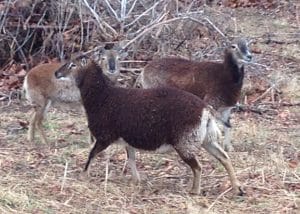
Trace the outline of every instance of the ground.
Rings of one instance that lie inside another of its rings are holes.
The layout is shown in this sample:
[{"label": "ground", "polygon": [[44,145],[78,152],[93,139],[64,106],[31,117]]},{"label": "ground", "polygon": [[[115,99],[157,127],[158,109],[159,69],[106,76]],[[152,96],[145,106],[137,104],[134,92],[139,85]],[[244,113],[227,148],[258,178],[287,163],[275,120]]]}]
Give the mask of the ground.
[{"label": "ground", "polygon": [[[267,86],[270,81],[280,88],[280,93],[270,86],[269,93],[264,93],[268,88],[259,93],[249,93],[249,100],[260,114],[250,111],[238,111],[232,117],[234,152],[229,153],[239,180],[243,184],[246,196],[235,196],[230,190],[230,184],[224,168],[204,151],[199,152],[199,159],[203,167],[201,183],[202,195],[189,195],[193,173],[178,157],[176,153],[158,154],[140,152],[137,156],[137,165],[142,177],[142,182],[138,185],[131,182],[129,169],[123,176],[122,171],[126,157],[124,148],[116,145],[109,148],[92,162],[90,177],[84,177],[81,173],[91,147],[87,142],[88,134],[84,115],[79,111],[70,111],[70,109],[50,109],[45,127],[50,141],[49,145],[41,144],[39,136],[35,143],[26,140],[28,123],[30,116],[30,108],[24,100],[1,101],[0,143],[0,213],[175,213],[300,213],[300,113],[299,100],[300,96],[299,85],[300,81],[299,63],[300,57],[299,36],[292,37],[300,28],[299,21],[291,21],[286,10],[267,15],[250,9],[236,10],[236,14],[238,26],[242,33],[254,38],[256,42],[253,48],[258,65],[253,64],[246,67],[250,71],[262,69],[267,72],[260,80]],[[276,96],[271,96],[274,89]],[[265,34],[272,34],[268,38]]]}]

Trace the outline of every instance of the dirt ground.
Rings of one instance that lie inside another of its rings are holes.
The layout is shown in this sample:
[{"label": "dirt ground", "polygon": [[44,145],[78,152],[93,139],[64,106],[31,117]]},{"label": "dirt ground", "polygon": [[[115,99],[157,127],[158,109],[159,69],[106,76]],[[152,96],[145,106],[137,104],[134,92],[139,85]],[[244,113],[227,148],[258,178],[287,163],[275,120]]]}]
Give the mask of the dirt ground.
[{"label": "dirt ground", "polygon": [[[0,213],[129,213],[134,214],[147,213],[300,213],[300,84],[300,48],[299,39],[300,27],[298,9],[293,16],[288,9],[277,11],[258,11],[250,8],[230,10],[236,17],[237,30],[255,41],[252,48],[256,64],[246,65],[247,72],[253,73],[246,81],[246,87],[255,89],[253,94],[250,89],[248,102],[252,102],[259,114],[252,111],[241,111],[234,114],[232,119],[234,152],[229,153],[238,177],[246,192],[246,196],[234,196],[230,189],[228,177],[223,167],[203,151],[198,155],[203,167],[201,183],[202,194],[198,196],[188,194],[192,180],[192,171],[178,157],[176,153],[160,154],[139,152],[137,156],[137,166],[142,176],[142,182],[138,185],[131,183],[129,170],[123,176],[122,169],[126,157],[124,149],[117,145],[109,148],[92,162],[90,178],[82,178],[81,173],[91,147],[87,142],[88,135],[85,118],[81,112],[68,109],[50,109],[45,126],[51,145],[41,144],[39,136],[36,143],[26,141],[28,123],[30,116],[30,107],[22,100],[1,101],[0,140]],[[259,92],[259,83],[270,86]],[[220,12],[229,15],[228,9]]]}]

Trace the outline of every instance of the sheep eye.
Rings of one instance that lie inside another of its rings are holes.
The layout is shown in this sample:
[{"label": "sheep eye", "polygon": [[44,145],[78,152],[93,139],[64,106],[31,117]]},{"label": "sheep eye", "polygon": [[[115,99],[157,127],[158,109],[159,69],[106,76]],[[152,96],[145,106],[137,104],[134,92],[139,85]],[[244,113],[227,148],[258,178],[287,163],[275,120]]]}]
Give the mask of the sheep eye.
[{"label": "sheep eye", "polygon": [[68,69],[75,69],[76,68],[76,64],[75,64],[71,62],[68,67]]},{"label": "sheep eye", "polygon": [[81,61],[81,63],[83,66],[87,65],[87,59],[85,58],[84,57]]},{"label": "sheep eye", "polygon": [[231,47],[232,49],[236,49],[237,48],[236,45],[232,45]]}]

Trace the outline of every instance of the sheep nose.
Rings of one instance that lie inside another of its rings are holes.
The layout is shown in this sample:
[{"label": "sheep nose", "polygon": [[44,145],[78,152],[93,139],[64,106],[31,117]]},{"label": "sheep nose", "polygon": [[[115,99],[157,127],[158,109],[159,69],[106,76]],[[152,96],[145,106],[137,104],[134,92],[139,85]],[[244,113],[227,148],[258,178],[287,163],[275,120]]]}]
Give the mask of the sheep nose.
[{"label": "sheep nose", "polygon": [[247,60],[249,63],[252,59],[252,55],[250,54],[246,56],[247,58]]},{"label": "sheep nose", "polygon": [[116,73],[116,70],[115,69],[111,69],[108,71],[112,74]]},{"label": "sheep nose", "polygon": [[55,77],[58,79],[62,77],[61,72],[56,71],[55,73]]}]

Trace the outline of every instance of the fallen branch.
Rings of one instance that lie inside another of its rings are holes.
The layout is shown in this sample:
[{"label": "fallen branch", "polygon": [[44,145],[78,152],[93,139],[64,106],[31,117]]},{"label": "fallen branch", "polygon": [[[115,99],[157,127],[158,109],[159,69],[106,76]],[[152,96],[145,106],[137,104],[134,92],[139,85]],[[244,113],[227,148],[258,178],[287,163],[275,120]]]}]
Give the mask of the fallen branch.
[{"label": "fallen branch", "polygon": [[281,102],[280,105],[283,106],[291,107],[292,106],[300,106],[300,102],[296,103],[293,103]]},{"label": "fallen branch", "polygon": [[252,112],[257,114],[262,115],[265,111],[259,109],[255,107],[247,105],[237,105],[235,109],[236,112]]}]

